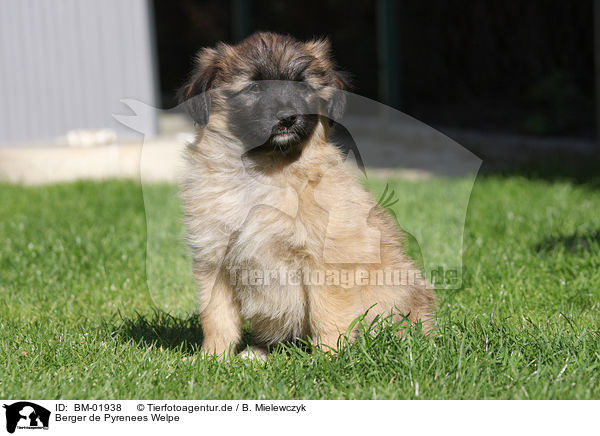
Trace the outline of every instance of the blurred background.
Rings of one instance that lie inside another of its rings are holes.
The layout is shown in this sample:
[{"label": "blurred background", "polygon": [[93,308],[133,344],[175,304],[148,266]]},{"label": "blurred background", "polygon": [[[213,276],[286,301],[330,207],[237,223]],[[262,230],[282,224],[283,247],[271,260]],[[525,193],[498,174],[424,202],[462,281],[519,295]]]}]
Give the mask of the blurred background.
[{"label": "blurred background", "polygon": [[[33,183],[51,180],[135,174],[140,135],[113,119],[112,114],[129,112],[120,100],[129,97],[166,110],[175,107],[174,92],[186,80],[196,50],[220,41],[235,43],[258,29],[288,33],[300,39],[328,36],[339,67],[351,73],[354,93],[385,103],[443,132],[481,157],[486,167],[508,167],[551,158],[588,161],[598,153],[600,91],[600,1],[533,0],[526,2],[435,0],[307,0],[300,2],[273,0],[125,0],[54,0],[1,0],[0,13],[0,178]],[[169,110],[144,120],[143,130],[159,144],[187,139],[192,127],[183,115]],[[353,108],[357,117],[363,117],[367,126],[371,115]]]},{"label": "blurred background", "polygon": [[299,2],[272,0],[202,1],[154,2],[162,105],[172,105],[173,90],[179,86],[191,67],[191,57],[200,46],[210,46],[221,40],[234,42],[253,31],[262,29],[291,34],[300,39],[329,36],[339,67],[351,73],[355,92],[402,110],[428,124],[541,135],[571,135],[592,138],[594,134],[594,74],[593,1],[538,1],[516,2],[491,1],[379,0],[310,0]]}]

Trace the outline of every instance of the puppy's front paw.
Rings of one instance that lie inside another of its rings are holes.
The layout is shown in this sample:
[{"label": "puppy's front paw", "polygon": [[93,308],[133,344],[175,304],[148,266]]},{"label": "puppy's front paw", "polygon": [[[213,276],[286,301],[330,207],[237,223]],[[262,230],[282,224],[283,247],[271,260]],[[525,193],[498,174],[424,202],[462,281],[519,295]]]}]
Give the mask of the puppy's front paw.
[{"label": "puppy's front paw", "polygon": [[201,356],[204,358],[209,358],[213,357],[219,360],[223,360],[235,355],[235,349],[236,347],[234,343],[230,343],[215,341],[206,341],[206,339],[201,348]]},{"label": "puppy's front paw", "polygon": [[258,347],[253,346],[249,346],[238,354],[242,359],[261,360],[263,361],[266,360],[267,354],[266,350]]}]

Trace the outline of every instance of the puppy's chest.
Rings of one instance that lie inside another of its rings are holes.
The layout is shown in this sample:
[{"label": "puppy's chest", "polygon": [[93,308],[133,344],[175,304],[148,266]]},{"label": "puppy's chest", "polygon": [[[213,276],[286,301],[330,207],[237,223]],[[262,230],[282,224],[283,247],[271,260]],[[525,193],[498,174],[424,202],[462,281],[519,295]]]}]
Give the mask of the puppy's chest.
[{"label": "puppy's chest", "polygon": [[320,207],[314,200],[309,187],[298,192],[291,188],[275,188],[264,191],[263,195],[255,197],[247,209],[247,215],[241,224],[234,233],[231,242],[232,263],[243,263],[250,260],[254,263],[280,264],[280,263],[304,265],[319,253],[323,246],[323,242],[327,226],[327,212]]},{"label": "puppy's chest", "polygon": [[305,332],[305,315],[307,300],[306,289],[298,278],[302,276],[302,271],[314,264],[314,258],[319,257],[323,246],[323,236],[326,226],[326,217],[305,192],[286,194],[276,190],[279,195],[274,195],[268,200],[278,200],[262,202],[250,210],[242,226],[233,234],[227,253],[226,264],[230,270],[230,276],[235,278],[232,284],[244,318],[251,321],[255,330],[263,339],[268,341],[300,336]]}]

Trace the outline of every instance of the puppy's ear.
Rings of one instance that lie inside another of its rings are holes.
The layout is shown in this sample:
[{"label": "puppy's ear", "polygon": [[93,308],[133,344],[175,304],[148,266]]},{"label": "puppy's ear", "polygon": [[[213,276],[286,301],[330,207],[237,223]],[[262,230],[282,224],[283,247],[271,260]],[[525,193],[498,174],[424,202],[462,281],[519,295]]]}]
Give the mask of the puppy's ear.
[{"label": "puppy's ear", "polygon": [[205,48],[200,51],[196,57],[196,65],[188,81],[178,92],[179,103],[184,105],[185,109],[194,121],[201,126],[205,126],[208,122],[211,102],[209,92],[218,71],[217,61],[218,59],[218,51],[210,48]]},{"label": "puppy's ear", "polygon": [[313,55],[320,67],[329,72],[328,73],[325,80],[327,86],[334,89],[334,93],[327,103],[327,114],[331,120],[340,119],[343,115],[346,103],[346,98],[344,90],[349,89],[349,76],[345,73],[335,69],[335,64],[331,56],[331,44],[328,38],[319,38],[306,43],[308,51]]},{"label": "puppy's ear", "polygon": [[327,37],[320,38],[314,39],[305,43],[307,50],[316,58],[325,61],[329,61],[331,49],[331,43]]},{"label": "puppy's ear", "polygon": [[345,109],[346,101],[346,96],[344,91],[349,88],[349,78],[347,74],[340,71],[332,70],[331,73],[330,86],[335,89],[333,94],[327,105],[327,109],[329,116],[332,120],[338,120],[342,118]]}]

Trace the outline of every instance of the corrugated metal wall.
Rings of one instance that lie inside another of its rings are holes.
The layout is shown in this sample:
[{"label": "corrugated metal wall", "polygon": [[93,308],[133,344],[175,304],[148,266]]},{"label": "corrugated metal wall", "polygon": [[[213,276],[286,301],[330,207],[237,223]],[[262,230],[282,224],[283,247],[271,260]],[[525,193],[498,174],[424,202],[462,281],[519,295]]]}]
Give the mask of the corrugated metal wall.
[{"label": "corrugated metal wall", "polygon": [[[84,128],[112,128],[121,136],[132,136],[133,132],[112,118],[112,113],[128,113],[127,109],[118,100],[125,98],[134,98],[150,105],[157,105],[157,85],[151,7],[147,0],[1,0],[0,5],[0,143],[10,142],[46,140],[65,135],[68,130]],[[156,132],[156,120],[148,119],[147,132]]]}]

